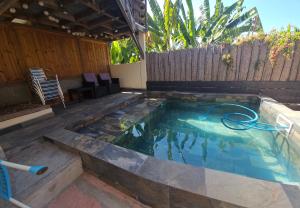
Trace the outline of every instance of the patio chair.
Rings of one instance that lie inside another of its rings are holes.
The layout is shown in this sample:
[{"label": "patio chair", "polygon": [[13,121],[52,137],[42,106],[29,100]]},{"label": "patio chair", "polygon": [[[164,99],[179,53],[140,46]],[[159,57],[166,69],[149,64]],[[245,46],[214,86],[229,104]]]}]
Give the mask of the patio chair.
[{"label": "patio chair", "polygon": [[30,68],[30,74],[32,81],[33,88],[35,92],[40,98],[43,105],[44,105],[49,101],[57,99],[60,99],[64,107],[65,108],[66,108],[65,104],[64,97],[57,75],[56,74],[55,79],[49,80],[47,78],[42,68]]},{"label": "patio chair", "polygon": [[82,78],[83,76],[83,86],[86,87],[92,87],[93,89],[93,97],[95,98],[100,97],[106,95],[107,95],[108,92],[105,86],[99,84],[96,74],[94,73],[88,72],[90,73],[83,73]]},{"label": "patio chair", "polygon": [[106,86],[107,89],[110,94],[115,93],[121,92],[120,91],[120,89],[119,78],[111,78],[110,74],[108,73],[100,73],[99,76],[99,82],[105,86]]}]

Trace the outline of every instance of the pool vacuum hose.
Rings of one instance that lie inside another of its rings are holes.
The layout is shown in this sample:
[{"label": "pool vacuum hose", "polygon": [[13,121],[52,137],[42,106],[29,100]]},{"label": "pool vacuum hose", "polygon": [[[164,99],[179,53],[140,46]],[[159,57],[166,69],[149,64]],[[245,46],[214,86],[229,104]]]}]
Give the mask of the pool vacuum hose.
[{"label": "pool vacuum hose", "polygon": [[266,123],[258,122],[259,117],[257,113],[253,110],[245,106],[237,104],[226,103],[210,106],[207,112],[198,119],[202,120],[206,120],[211,112],[217,108],[227,106],[231,106],[246,110],[248,112],[246,113],[236,112],[224,113],[221,119],[221,121],[225,127],[226,127],[233,130],[246,130],[254,128],[255,129],[269,131],[278,131],[278,130],[287,128],[287,126],[276,126]]}]

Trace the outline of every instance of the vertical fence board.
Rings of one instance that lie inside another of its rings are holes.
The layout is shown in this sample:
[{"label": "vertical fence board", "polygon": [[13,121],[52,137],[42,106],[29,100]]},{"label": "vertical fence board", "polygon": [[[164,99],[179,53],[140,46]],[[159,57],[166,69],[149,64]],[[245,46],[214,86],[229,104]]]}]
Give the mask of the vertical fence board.
[{"label": "vertical fence board", "polygon": [[163,63],[161,64],[163,64],[164,78],[165,76],[164,81],[170,81],[170,72],[169,57],[169,52],[165,52],[167,53],[163,53],[163,61],[162,59]]},{"label": "vertical fence board", "polygon": [[156,81],[155,66],[156,68],[156,58],[155,53],[151,53],[151,62],[152,60],[151,66],[152,70],[151,71],[152,76],[150,77],[152,77],[152,81]]},{"label": "vertical fence board", "polygon": [[151,54],[147,53],[146,56],[146,67],[147,79],[148,81],[152,81],[151,74],[151,63],[152,63],[150,59],[151,58]]},{"label": "vertical fence board", "polygon": [[230,53],[232,58],[232,62],[230,67],[228,68],[226,78],[227,81],[233,81],[235,80],[235,76],[237,72],[237,46],[231,46],[230,49]]},{"label": "vertical fence board", "polygon": [[284,65],[281,73],[280,78],[279,80],[282,81],[287,81],[290,73],[293,60],[293,57],[286,57]]},{"label": "vertical fence board", "polygon": [[170,81],[174,81],[175,79],[175,59],[174,52],[172,51],[169,52],[169,56],[170,72]]},{"label": "vertical fence board", "polygon": [[204,75],[205,81],[211,81],[212,77],[212,66],[213,52],[212,54],[213,50],[212,47],[207,47],[206,59],[205,68]]},{"label": "vertical fence board", "polygon": [[186,50],[186,66],[185,64],[186,70],[185,70],[186,72],[186,81],[191,81],[192,79],[192,50]]},{"label": "vertical fence board", "polygon": [[159,54],[159,60],[158,58],[159,62],[159,69],[158,67],[159,71],[159,81],[163,81],[165,80],[165,76],[163,75],[165,75],[164,60],[165,53],[161,53],[163,54]]},{"label": "vertical fence board", "polygon": [[151,53],[151,62],[152,60],[151,67],[151,75],[152,81],[155,81],[155,53]]},{"label": "vertical fence board", "polygon": [[[197,48],[161,53],[150,53],[146,55],[147,61],[146,65],[148,80],[155,81],[244,81],[294,81],[300,79],[300,42],[296,43],[295,47],[295,51],[291,59],[287,59],[283,56],[279,55],[274,66],[270,62],[268,57],[269,51],[266,43],[255,41],[253,44],[247,43],[237,46],[227,46],[224,48],[214,46],[210,46],[202,48]],[[55,54],[51,52],[57,50],[50,45],[57,45],[51,41],[44,47],[46,51],[35,51],[36,55],[40,56],[39,59],[58,59],[64,54]],[[95,56],[99,56],[100,51],[96,50],[94,45],[82,45],[82,49],[93,51],[86,55],[85,60],[93,59]],[[222,54],[231,53],[232,61],[231,65],[225,64],[222,60]],[[44,37],[39,37],[36,44],[42,44]],[[87,63],[89,68],[96,67],[95,63]],[[57,63],[52,63],[51,67],[55,68]]]},{"label": "vertical fence board", "polygon": [[205,63],[206,52],[206,48],[200,48],[198,56],[199,57],[198,60],[198,80],[200,81],[204,81],[204,77]]},{"label": "vertical fence board", "polygon": [[186,81],[186,50],[181,50],[180,53],[180,67],[181,65],[180,70],[180,81]]},{"label": "vertical fence board", "polygon": [[254,81],[258,81],[262,80],[262,78],[264,67],[266,60],[267,58],[268,60],[268,50],[266,44],[262,42],[260,42],[260,44],[259,48],[260,48],[259,52],[258,61],[258,65],[255,70],[254,75],[253,81],[254,79]]},{"label": "vertical fence board", "polygon": [[248,81],[253,81],[255,72],[256,70],[257,72],[259,59],[260,51],[260,43],[257,41],[255,41],[253,45],[251,56],[250,66],[249,66],[247,78]]},{"label": "vertical fence board", "polygon": [[213,50],[213,59],[212,57],[213,62],[212,73],[212,79],[210,80],[214,81],[217,81],[218,73],[220,58],[221,51],[220,47],[214,47]]},{"label": "vertical fence board", "polygon": [[242,53],[240,65],[239,78],[239,80],[246,80],[250,64],[251,55],[252,51],[252,47],[251,44],[247,43],[242,46]]},{"label": "vertical fence board", "polygon": [[166,80],[165,74],[166,76],[166,71],[167,69],[165,67],[165,53],[163,53],[161,57],[160,55],[160,74],[161,78],[160,81]]},{"label": "vertical fence board", "polygon": [[300,63],[300,44],[299,40],[296,44],[295,49],[293,61],[291,68],[291,70],[289,76],[289,81],[293,81],[297,79],[297,76],[298,70]]},{"label": "vertical fence board", "polygon": [[157,64],[156,71],[157,77],[157,81],[160,81],[164,79],[162,79],[161,68],[161,60],[160,60],[162,57],[160,53],[158,53],[157,56]]},{"label": "vertical fence board", "polygon": [[242,47],[242,45],[238,45],[240,46],[237,46],[237,50],[236,63],[236,69],[235,80],[239,80],[240,67],[241,63]]},{"label": "vertical fence board", "polygon": [[159,81],[159,54],[157,53],[153,54],[155,55],[154,58],[154,79],[155,81]]},{"label": "vertical fence board", "polygon": [[298,67],[298,71],[296,81],[300,81],[300,64]]},{"label": "vertical fence board", "polygon": [[155,73],[155,60],[156,56],[155,58],[155,53],[151,53],[151,59],[150,60],[152,61],[151,66],[151,75],[152,81],[155,81],[156,80]]},{"label": "vertical fence board", "polygon": [[232,54],[232,47],[233,46],[229,45],[227,46],[226,47],[226,53],[229,53],[231,57],[232,62],[228,65],[227,63],[226,70],[225,79],[224,81],[232,80],[234,77],[233,61],[233,57],[234,57]]},{"label": "vertical fence board", "polygon": [[[266,57],[265,62],[263,73],[262,78],[263,81],[267,81],[271,80],[272,70],[273,66],[268,57],[267,59]],[[267,53],[269,53],[269,48],[268,51]]]},{"label": "vertical fence board", "polygon": [[[218,81],[225,81],[226,79],[227,68],[228,68],[227,64],[225,64],[222,60],[222,59],[221,57],[219,64],[218,79]],[[225,49],[224,47],[221,51],[221,56],[222,58],[223,54],[229,53],[227,52],[229,51],[227,47]]]},{"label": "vertical fence board", "polygon": [[176,51],[174,52],[175,56],[175,63],[176,61],[175,69],[176,67],[175,73],[176,71],[175,75],[175,79],[176,81],[180,81],[181,79],[181,59],[180,57],[181,51]]},{"label": "vertical fence board", "polygon": [[271,76],[271,81],[277,81],[281,78],[280,77],[285,61],[285,59],[283,55],[281,53],[277,58],[275,64],[274,64]]},{"label": "vertical fence board", "polygon": [[192,81],[197,81],[198,65],[198,60],[199,50],[198,48],[194,48],[193,50],[192,48],[191,60],[192,58],[191,62],[192,60],[192,72],[191,77]]}]

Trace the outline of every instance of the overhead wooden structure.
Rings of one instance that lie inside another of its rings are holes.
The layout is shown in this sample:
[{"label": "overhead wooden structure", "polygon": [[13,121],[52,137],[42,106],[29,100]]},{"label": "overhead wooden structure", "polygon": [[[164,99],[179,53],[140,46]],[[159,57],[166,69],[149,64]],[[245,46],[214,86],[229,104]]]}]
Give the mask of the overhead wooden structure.
[{"label": "overhead wooden structure", "polygon": [[108,42],[111,41],[129,37],[132,37],[140,51],[141,56],[143,57],[144,53],[138,38],[138,32],[145,32],[147,27],[146,22],[146,0],[2,0],[0,3],[0,22],[6,22],[17,23],[45,29],[49,30],[60,31],[74,35],[74,36],[87,37]]}]

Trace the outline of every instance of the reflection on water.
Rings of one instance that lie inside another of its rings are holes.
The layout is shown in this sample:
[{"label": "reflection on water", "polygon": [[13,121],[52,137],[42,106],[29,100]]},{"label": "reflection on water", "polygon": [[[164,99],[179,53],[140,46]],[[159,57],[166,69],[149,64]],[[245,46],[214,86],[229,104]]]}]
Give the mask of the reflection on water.
[{"label": "reflection on water", "polygon": [[299,156],[290,146],[287,139],[277,133],[252,129],[243,131],[236,131],[227,128],[219,121],[224,112],[235,110],[227,108],[218,109],[214,112],[205,120],[199,119],[207,110],[209,104],[202,104],[190,102],[186,103],[175,101],[169,101],[154,113],[149,116],[126,131],[122,137],[115,141],[115,144],[153,156],[160,159],[170,160],[201,167],[205,167],[239,174],[266,180],[277,181],[285,183],[295,183],[300,182],[300,170],[295,167],[300,167],[300,161]]}]

